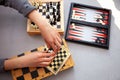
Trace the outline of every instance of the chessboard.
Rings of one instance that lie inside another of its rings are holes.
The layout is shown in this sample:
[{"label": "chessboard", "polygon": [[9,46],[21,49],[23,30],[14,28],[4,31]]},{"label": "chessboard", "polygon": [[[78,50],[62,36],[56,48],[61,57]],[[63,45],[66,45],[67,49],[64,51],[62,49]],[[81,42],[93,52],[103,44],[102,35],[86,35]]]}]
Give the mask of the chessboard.
[{"label": "chessboard", "polygon": [[[56,29],[61,35],[64,33],[64,15],[63,4],[63,0],[29,0],[32,5],[36,7],[37,11],[50,23],[52,27]],[[32,35],[39,34],[40,34],[40,31],[38,26],[33,22],[28,19],[27,24],[27,30],[28,34]]]},{"label": "chessboard", "polygon": [[[53,60],[48,67],[47,65],[47,67],[52,73],[56,75],[60,70],[66,61],[66,59],[67,61],[70,55],[69,51],[66,51],[68,50],[64,48],[66,47],[62,46],[58,52],[57,53],[57,54]],[[53,51],[53,49],[44,48],[44,51],[48,51],[48,53],[52,53],[50,52]],[[66,55],[66,53],[67,53],[67,54]]]},{"label": "chessboard", "polygon": [[65,39],[69,41],[81,43],[91,45],[98,47],[109,49],[109,45],[110,33],[111,15],[111,10],[109,9],[102,8],[94,6],[86,5],[85,4],[71,3],[70,12],[69,16],[68,21],[66,32]]},{"label": "chessboard", "polygon": [[[58,73],[62,71],[66,70],[74,66],[74,63],[71,55],[70,54],[69,50],[65,41],[64,39],[63,42],[64,45],[61,45],[64,47],[61,47],[61,49],[58,53],[57,55],[53,60],[49,66],[45,67],[28,67],[17,69],[11,70],[12,76],[13,76],[13,80],[42,80],[44,78],[54,75],[59,75]],[[45,51],[48,49],[44,46],[41,46],[41,47],[33,49],[33,50],[20,54],[12,58],[16,58],[29,54],[31,54],[31,52],[40,51]]]}]

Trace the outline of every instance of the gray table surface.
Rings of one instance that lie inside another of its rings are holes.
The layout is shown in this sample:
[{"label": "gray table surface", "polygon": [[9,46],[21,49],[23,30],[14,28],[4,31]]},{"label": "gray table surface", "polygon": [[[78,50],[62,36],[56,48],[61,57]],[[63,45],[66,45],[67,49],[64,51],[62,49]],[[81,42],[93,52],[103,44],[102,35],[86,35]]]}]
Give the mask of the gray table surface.
[{"label": "gray table surface", "polygon": [[[119,37],[120,31],[120,25],[116,25],[115,20],[115,15],[112,15],[111,22],[110,45],[110,49],[108,50],[100,48],[75,43],[71,42],[67,42],[71,53],[75,63],[75,65],[74,67],[70,69],[59,73],[58,75],[49,77],[42,80],[120,80],[120,49],[119,44],[120,46],[119,40],[120,42],[120,35]],[[41,36],[35,35],[37,36],[29,36],[27,32],[26,31],[26,18],[24,17],[16,11],[12,9],[0,6],[0,49],[0,58],[6,58],[14,56],[26,51],[28,51],[35,48],[45,44],[44,41]],[[101,4],[96,0],[64,0],[64,16],[65,30],[66,28],[69,12],[71,2],[76,2],[81,4],[85,4],[95,6],[101,7]],[[12,76],[11,75],[8,71],[7,73],[0,73],[0,80],[12,80]],[[120,10],[120,0],[113,0],[115,4],[116,9],[119,10]]]}]

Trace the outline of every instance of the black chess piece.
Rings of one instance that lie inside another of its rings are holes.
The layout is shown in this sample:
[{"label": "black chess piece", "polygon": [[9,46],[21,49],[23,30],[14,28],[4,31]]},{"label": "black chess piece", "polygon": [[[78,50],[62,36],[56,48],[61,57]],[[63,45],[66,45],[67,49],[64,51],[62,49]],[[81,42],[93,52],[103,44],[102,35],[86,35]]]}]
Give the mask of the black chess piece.
[{"label": "black chess piece", "polygon": [[60,21],[60,13],[58,13],[57,21]]},{"label": "black chess piece", "polygon": [[58,20],[56,18],[56,16],[57,15],[53,14],[54,21]]},{"label": "black chess piece", "polygon": [[51,25],[54,25],[53,21],[54,22],[53,18],[51,19],[49,20],[51,21],[49,21]]},{"label": "black chess piece", "polygon": [[49,4],[47,2],[47,9],[46,9],[48,13],[49,11]]},{"label": "black chess piece", "polygon": [[50,7],[52,7],[52,2],[50,2]]},{"label": "black chess piece", "polygon": [[46,15],[46,9],[43,9],[43,15]]},{"label": "black chess piece", "polygon": [[30,23],[33,25],[35,25],[35,23],[33,22]]},{"label": "black chess piece", "polygon": [[56,10],[53,6],[53,13],[57,12],[56,11]]},{"label": "black chess piece", "polygon": [[50,19],[49,13],[46,17],[48,19]]},{"label": "black chess piece", "polygon": [[58,2],[57,7],[57,9],[60,9],[60,2]]}]

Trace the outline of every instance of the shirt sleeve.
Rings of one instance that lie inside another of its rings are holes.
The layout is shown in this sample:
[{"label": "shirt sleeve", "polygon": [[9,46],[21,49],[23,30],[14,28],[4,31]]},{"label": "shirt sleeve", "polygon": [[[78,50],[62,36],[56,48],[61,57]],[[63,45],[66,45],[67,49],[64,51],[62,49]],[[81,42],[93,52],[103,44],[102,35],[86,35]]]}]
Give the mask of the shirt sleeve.
[{"label": "shirt sleeve", "polygon": [[7,59],[0,59],[0,72],[4,72],[4,61]]},{"label": "shirt sleeve", "polygon": [[15,9],[19,11],[19,13],[23,14],[26,18],[27,17],[29,13],[35,9],[35,7],[31,5],[28,1],[29,0],[5,0],[5,6],[8,6]]},{"label": "shirt sleeve", "polygon": [[5,4],[5,0],[0,0],[0,5],[4,5]]}]

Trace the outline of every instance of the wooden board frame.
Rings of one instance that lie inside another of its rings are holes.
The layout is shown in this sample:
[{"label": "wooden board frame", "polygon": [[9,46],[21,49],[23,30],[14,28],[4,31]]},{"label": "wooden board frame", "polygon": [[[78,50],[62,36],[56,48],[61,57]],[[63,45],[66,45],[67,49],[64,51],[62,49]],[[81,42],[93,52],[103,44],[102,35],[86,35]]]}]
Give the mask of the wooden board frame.
[{"label": "wooden board frame", "polygon": [[[58,31],[58,34],[59,32],[62,36],[64,33],[64,11],[63,4],[63,0],[30,0],[28,1],[32,4],[34,2],[38,2],[42,4],[42,3],[51,2],[60,2],[60,7],[61,5],[60,9],[60,13],[61,17],[60,22],[61,28],[56,30]],[[38,29],[36,29],[32,28],[30,24],[31,24],[31,22],[28,18],[27,23],[27,33],[30,35],[34,35],[41,34],[40,30]]]}]

